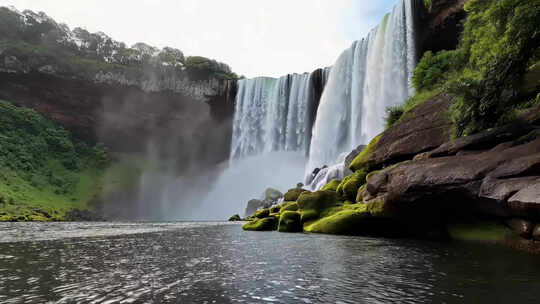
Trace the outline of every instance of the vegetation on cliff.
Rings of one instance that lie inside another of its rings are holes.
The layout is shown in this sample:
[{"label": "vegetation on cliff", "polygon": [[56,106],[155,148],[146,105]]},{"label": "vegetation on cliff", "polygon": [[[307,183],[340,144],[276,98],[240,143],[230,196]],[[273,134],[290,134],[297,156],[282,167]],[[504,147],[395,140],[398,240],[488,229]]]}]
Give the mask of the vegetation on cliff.
[{"label": "vegetation on cliff", "polygon": [[140,42],[130,47],[121,42],[116,41],[102,32],[91,33],[81,27],[70,30],[67,25],[58,23],[42,12],[36,13],[28,10],[21,12],[0,6],[0,53],[1,59],[7,60],[7,67],[26,70],[33,69],[88,77],[92,77],[99,72],[112,72],[124,74],[128,79],[137,79],[150,71],[157,73],[174,75],[179,78],[187,77],[192,80],[207,80],[212,78],[228,80],[238,78],[227,65],[208,58],[198,56],[185,58],[184,54],[178,49],[167,47],[160,49]]},{"label": "vegetation on cliff", "polygon": [[405,113],[404,107],[408,108],[426,100],[422,95],[434,95],[430,92],[445,92],[451,94],[455,99],[450,115],[453,125],[452,136],[456,137],[467,136],[492,127],[505,124],[515,119],[516,115],[522,108],[529,107],[535,103],[540,85],[540,79],[538,75],[540,55],[540,4],[536,1],[505,0],[501,1],[471,0],[464,6],[468,16],[465,23],[459,48],[455,50],[446,50],[434,54],[430,52],[425,53],[414,71],[412,82],[417,92],[406,105],[388,109],[387,126],[391,126]]},{"label": "vegetation on cliff", "polygon": [[64,219],[66,212],[72,209],[92,209],[91,202],[101,191],[99,182],[105,171],[108,161],[108,156],[103,146],[90,147],[81,142],[74,142],[67,131],[33,111],[29,109],[15,107],[8,102],[0,101],[0,220],[59,220]]}]

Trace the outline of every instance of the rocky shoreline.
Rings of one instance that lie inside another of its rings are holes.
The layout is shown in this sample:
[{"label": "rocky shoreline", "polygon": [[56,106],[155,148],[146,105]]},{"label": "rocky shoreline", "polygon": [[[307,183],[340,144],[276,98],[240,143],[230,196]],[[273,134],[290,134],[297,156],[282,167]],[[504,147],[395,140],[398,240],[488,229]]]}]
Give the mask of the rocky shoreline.
[{"label": "rocky shoreline", "polygon": [[453,101],[449,95],[441,94],[406,113],[400,121],[377,137],[366,147],[357,154],[350,164],[351,174],[342,180],[333,180],[320,190],[313,192],[297,187],[290,190],[284,195],[284,202],[269,208],[260,207],[255,214],[247,214],[249,222],[242,227],[246,230],[267,231],[321,233],[366,236],[407,237],[441,240],[451,239],[480,241],[503,244],[540,253],[540,106],[520,111],[520,117],[511,124],[486,130],[473,135],[451,140],[449,133],[450,122],[445,113]]}]

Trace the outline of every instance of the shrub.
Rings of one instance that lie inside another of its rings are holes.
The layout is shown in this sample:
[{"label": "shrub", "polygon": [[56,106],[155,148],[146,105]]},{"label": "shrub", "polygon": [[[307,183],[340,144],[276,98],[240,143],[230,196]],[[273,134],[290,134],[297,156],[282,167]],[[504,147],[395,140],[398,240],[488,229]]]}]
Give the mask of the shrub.
[{"label": "shrub", "polygon": [[538,58],[540,42],[540,5],[537,1],[503,0],[497,1],[471,0],[464,6],[468,16],[464,26],[460,47],[454,51],[444,51],[434,54],[427,52],[419,63],[413,74],[413,84],[419,95],[428,90],[441,90],[455,96],[450,115],[453,124],[452,137],[469,135],[488,128],[507,123],[515,118],[516,109],[536,95],[534,90],[523,97],[520,87],[528,67],[535,63]]},{"label": "shrub", "polygon": [[413,72],[412,83],[416,90],[433,89],[434,86],[438,84],[443,83],[451,69],[463,64],[462,60],[459,60],[459,53],[455,51],[442,51],[434,55],[431,51],[427,51],[422,58]]},{"label": "shrub", "polygon": [[394,105],[396,106],[387,107],[386,110],[386,115],[385,119],[386,123],[386,128],[390,128],[391,127],[397,122],[398,122],[404,113],[404,105]]}]

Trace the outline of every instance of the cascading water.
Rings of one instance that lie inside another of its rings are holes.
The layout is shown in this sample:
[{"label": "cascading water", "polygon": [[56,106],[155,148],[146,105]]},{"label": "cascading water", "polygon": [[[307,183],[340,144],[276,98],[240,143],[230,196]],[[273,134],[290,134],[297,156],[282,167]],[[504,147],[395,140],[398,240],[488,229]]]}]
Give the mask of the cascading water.
[{"label": "cascading water", "polygon": [[[235,111],[230,161],[228,168],[223,172],[201,207],[201,213],[216,218],[222,218],[230,213],[232,209],[239,213],[243,212],[248,200],[258,197],[268,186],[284,191],[302,180],[311,136],[311,128],[322,91],[328,77],[330,67],[309,73],[287,75],[277,79],[265,77],[241,80],[238,83],[238,89],[235,102]],[[218,206],[217,201],[228,201]]]},{"label": "cascading water", "polygon": [[[417,57],[415,47],[414,24],[414,0],[401,0],[376,28],[372,30],[366,38],[356,42],[348,49],[342,53],[333,67],[319,105],[310,146],[309,161],[306,169],[309,173],[315,168],[334,163],[360,144],[366,144],[375,136],[383,131],[385,112],[388,107],[403,103],[413,92],[410,79]],[[318,190],[322,177],[317,177],[318,184],[311,187]],[[333,170],[321,170],[320,175]]]},{"label": "cascading water", "polygon": [[288,75],[277,79],[262,77],[239,81],[236,101],[235,116],[233,126],[233,134],[231,156],[233,160],[252,155],[256,155],[276,151],[305,151],[307,146],[307,132],[306,127],[310,73]]}]

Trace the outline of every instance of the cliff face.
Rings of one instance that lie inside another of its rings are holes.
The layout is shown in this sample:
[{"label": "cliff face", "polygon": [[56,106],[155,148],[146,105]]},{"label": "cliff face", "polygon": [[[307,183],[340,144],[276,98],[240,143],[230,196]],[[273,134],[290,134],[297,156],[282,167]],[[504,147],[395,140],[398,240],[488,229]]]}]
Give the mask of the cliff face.
[{"label": "cliff face", "polygon": [[[144,152],[151,140],[156,144],[171,145],[171,140],[176,139],[177,144],[199,149],[198,157],[213,163],[221,161],[228,157],[231,132],[232,102],[229,98],[234,94],[234,83],[225,83],[225,88],[215,95],[206,95],[200,99],[171,91],[146,92],[135,86],[112,85],[75,79],[68,79],[49,74],[32,72],[28,73],[0,73],[0,99],[12,101],[16,105],[31,108],[56,121],[72,133],[74,137],[92,144],[102,142],[114,152]],[[203,146],[202,139],[209,139]]]},{"label": "cliff face", "polygon": [[465,4],[469,0],[433,0],[430,8],[422,7],[420,10],[418,26],[418,41],[420,48],[420,56],[427,51],[437,52],[441,50],[449,50],[456,49],[459,43],[459,39],[463,28],[462,23],[466,16],[464,9]]},{"label": "cliff face", "polygon": [[181,51],[171,48],[158,49],[141,43],[128,47],[101,33],[92,34],[80,28],[72,30],[44,14],[27,11],[21,12],[11,8],[0,8],[0,17],[3,21],[0,25],[0,98],[21,106],[29,107],[54,120],[71,132],[75,138],[92,144],[103,142],[111,151],[134,153],[147,151],[149,145],[160,146],[160,153],[179,154],[174,156],[187,160],[214,164],[228,158],[232,126],[233,105],[236,88],[235,76],[227,65],[202,57],[184,57]]}]

